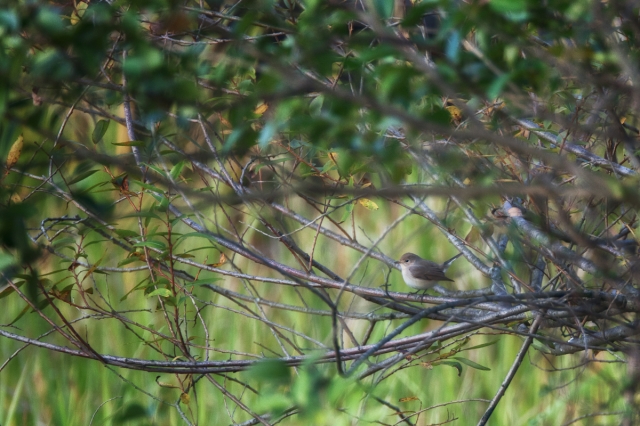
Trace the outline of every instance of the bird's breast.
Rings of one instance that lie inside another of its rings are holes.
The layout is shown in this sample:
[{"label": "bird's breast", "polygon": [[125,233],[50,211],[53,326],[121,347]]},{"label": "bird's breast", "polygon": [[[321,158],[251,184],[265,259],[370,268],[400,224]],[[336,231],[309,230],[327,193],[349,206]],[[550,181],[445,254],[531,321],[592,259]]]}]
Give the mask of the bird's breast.
[{"label": "bird's breast", "polygon": [[434,286],[436,283],[435,281],[431,281],[419,279],[415,278],[407,268],[402,268],[402,275],[404,280],[407,285],[415,289],[428,289]]}]

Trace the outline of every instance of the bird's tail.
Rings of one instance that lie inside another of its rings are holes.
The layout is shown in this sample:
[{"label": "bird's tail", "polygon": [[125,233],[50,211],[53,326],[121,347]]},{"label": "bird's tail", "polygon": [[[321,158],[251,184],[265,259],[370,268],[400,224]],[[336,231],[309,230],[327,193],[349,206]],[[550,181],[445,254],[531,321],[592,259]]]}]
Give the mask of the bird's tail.
[{"label": "bird's tail", "polygon": [[443,263],[443,269],[445,269],[449,267],[451,263],[453,263],[456,259],[462,255],[462,253],[458,253],[458,254],[454,256],[448,260]]}]

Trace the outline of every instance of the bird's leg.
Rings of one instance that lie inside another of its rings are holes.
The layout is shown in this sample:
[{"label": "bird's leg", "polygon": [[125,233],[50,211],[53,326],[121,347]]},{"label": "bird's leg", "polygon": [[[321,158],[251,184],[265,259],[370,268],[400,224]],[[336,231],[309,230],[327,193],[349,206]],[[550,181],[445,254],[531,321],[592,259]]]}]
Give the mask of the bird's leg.
[{"label": "bird's leg", "polygon": [[428,289],[417,289],[416,291],[408,293],[410,294],[408,295],[417,296],[421,293],[422,293],[421,297],[422,297],[426,296]]},{"label": "bird's leg", "polygon": [[[427,293],[428,289],[424,289],[422,292],[422,299],[427,295]],[[420,301],[423,302],[422,300]]]}]

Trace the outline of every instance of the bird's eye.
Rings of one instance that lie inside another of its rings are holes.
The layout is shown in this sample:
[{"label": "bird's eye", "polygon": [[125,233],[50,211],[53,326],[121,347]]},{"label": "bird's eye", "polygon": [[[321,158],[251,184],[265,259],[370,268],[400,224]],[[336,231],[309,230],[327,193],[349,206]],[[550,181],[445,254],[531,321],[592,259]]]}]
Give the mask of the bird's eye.
[{"label": "bird's eye", "polygon": [[404,261],[407,263],[410,261],[407,259]]}]

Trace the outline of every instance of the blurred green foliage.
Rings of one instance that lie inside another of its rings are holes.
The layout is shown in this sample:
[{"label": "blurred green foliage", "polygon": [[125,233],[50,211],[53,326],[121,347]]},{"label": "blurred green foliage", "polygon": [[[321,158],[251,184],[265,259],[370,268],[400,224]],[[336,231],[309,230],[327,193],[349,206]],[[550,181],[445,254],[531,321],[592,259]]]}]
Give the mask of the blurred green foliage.
[{"label": "blurred green foliage", "polygon": [[[330,317],[300,311],[328,309],[319,294],[274,283],[223,279],[219,267],[272,278],[282,276],[238,255],[210,235],[188,225],[187,219],[266,257],[320,274],[293,246],[281,247],[284,237],[306,232],[297,244],[344,279],[359,258],[347,247],[352,243],[368,245],[402,214],[396,204],[408,201],[401,190],[444,189],[440,229],[454,233],[489,265],[498,259],[482,239],[494,231],[487,212],[503,203],[503,190],[535,204],[526,188],[539,174],[553,176],[552,213],[535,211],[538,225],[591,236],[608,236],[613,228],[633,234],[636,225],[638,105],[639,7],[634,1],[432,0],[398,1],[226,0],[60,1],[19,0],[0,9],[0,153],[4,162],[21,136],[25,146],[0,177],[0,304],[0,330],[82,350],[84,338],[97,353],[166,361],[301,356],[334,348]],[[242,376],[165,374],[173,385],[158,385],[153,372],[121,370],[32,348],[24,358],[17,340],[2,338],[0,381],[0,423],[96,424],[241,423],[254,410],[296,424],[396,423],[410,411],[459,399],[492,397],[522,341],[506,339],[481,351],[486,337],[472,332],[464,342],[433,349],[427,356],[364,381],[340,377],[333,367],[306,364],[293,370],[280,361],[260,361]],[[544,357],[536,352],[495,424],[554,424],[598,411],[620,411],[624,405],[620,382],[625,373],[613,354],[580,383],[579,358],[558,359],[558,377],[535,369]],[[444,259],[446,239],[435,232],[425,239],[424,219],[409,218],[375,248],[394,256],[409,247]],[[528,282],[537,248],[526,239],[513,242],[504,257],[516,281]],[[386,264],[368,263],[350,277],[365,288],[384,285]],[[395,319],[367,332],[367,321],[358,317],[355,335],[377,341],[402,322]],[[572,288],[575,273],[560,263],[545,270],[558,289]],[[614,255],[599,252],[591,257],[606,276],[622,276]],[[338,302],[341,312],[378,311],[352,294]],[[475,422],[485,406],[467,405],[455,415],[462,424]],[[295,306],[298,311],[264,310],[253,296]],[[277,203],[316,222],[302,225],[273,207]],[[411,418],[412,424],[452,420],[440,412]],[[349,243],[320,238],[312,232],[326,225]],[[603,287],[594,272],[581,273],[593,288]],[[553,392],[576,379],[577,385],[556,398]],[[525,118],[545,132],[544,136],[516,121]],[[589,152],[566,154],[567,141]],[[202,385],[210,381],[231,394],[216,393]],[[611,172],[613,165],[632,168],[627,175]],[[473,337],[475,352],[459,358]],[[620,416],[610,416],[598,424],[619,424]],[[210,283],[237,294],[209,290]],[[445,196],[473,188],[454,200]],[[473,284],[489,285],[478,273]],[[339,339],[344,347],[354,344],[346,336]]]}]

